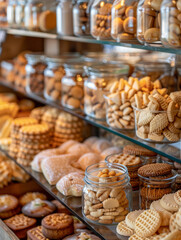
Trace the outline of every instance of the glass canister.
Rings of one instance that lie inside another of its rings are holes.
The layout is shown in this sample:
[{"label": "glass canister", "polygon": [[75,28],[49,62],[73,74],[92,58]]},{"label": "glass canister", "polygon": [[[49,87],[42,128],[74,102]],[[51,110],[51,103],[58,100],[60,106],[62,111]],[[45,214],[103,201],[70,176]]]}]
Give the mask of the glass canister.
[{"label": "glass canister", "polygon": [[40,54],[36,53],[38,54],[26,54],[26,57],[28,62],[25,68],[26,70],[26,90],[29,94],[42,95],[43,95],[44,87],[44,71],[46,67],[44,55]]},{"label": "glass canister", "polygon": [[91,67],[86,67],[86,72],[88,76],[84,84],[84,111],[87,115],[96,119],[103,120],[105,120],[106,116],[106,102],[104,96],[104,95],[108,93],[111,87],[114,82],[119,81],[120,78],[127,75],[129,71],[129,67],[128,65],[124,65],[107,63],[108,64],[100,64],[89,66]]},{"label": "glass canister", "polygon": [[6,27],[7,27],[7,6],[8,4],[6,0],[0,0],[0,27],[3,27],[1,28]]},{"label": "glass canister", "polygon": [[111,12],[112,18],[111,31],[111,35],[117,42],[124,41],[129,41],[134,39],[135,40],[136,39],[137,21],[136,16],[137,18],[137,8],[138,2],[134,0],[129,1],[123,0],[115,0],[112,9],[112,14]]},{"label": "glass canister", "polygon": [[78,0],[74,6],[73,9],[73,23],[74,35],[79,36],[85,36],[90,35],[90,5],[89,0]]},{"label": "glass canister", "polygon": [[150,61],[151,62],[147,61],[148,62],[142,61],[138,62],[135,66],[135,69],[132,75],[134,77],[141,78],[147,76],[149,76],[150,77],[152,82],[158,80],[160,81],[162,86],[160,87],[166,88],[170,91],[175,91],[177,88],[175,79],[173,75],[173,70],[170,64],[166,62],[160,62],[155,60],[154,62]]},{"label": "glass canister", "polygon": [[95,0],[92,6],[91,7],[91,16],[90,21],[91,31],[91,35],[98,40],[103,39],[110,39],[111,37],[111,11],[112,5],[114,1],[112,0]]},{"label": "glass canister", "polygon": [[17,1],[15,0],[11,0],[8,2],[7,9],[7,18],[8,26],[11,27],[16,27],[15,20],[15,9],[17,5]]},{"label": "glass canister", "polygon": [[61,90],[62,92],[61,86],[61,82],[62,78],[65,74],[65,73],[63,65],[65,60],[60,58],[51,58],[47,57],[46,60],[48,66],[47,67],[44,72],[45,82],[44,95],[47,100],[49,100],[59,102],[61,101]]},{"label": "glass canister", "polygon": [[181,21],[181,12],[180,14],[181,8],[181,2],[176,0],[163,0],[163,2],[161,8],[161,38],[162,44],[166,47],[177,48],[181,47],[181,25],[180,27]]},{"label": "glass canister", "polygon": [[15,8],[15,23],[17,28],[23,28],[24,26],[24,19],[25,15],[24,12],[25,6],[27,1],[25,0],[19,0],[17,3],[16,7]]},{"label": "glass canister", "polygon": [[153,43],[157,43],[160,39],[160,29],[161,21],[160,10],[162,2],[162,0],[139,0],[139,2],[137,10],[137,37],[138,41],[142,43],[142,44],[146,43],[148,44]]},{"label": "glass canister", "polygon": [[56,9],[57,19],[57,33],[61,35],[69,36],[73,35],[73,1],[71,0],[60,0],[58,4]]},{"label": "glass canister", "polygon": [[[111,164],[109,167],[105,162],[99,162],[101,163],[91,165],[86,169],[84,178],[85,184],[83,191],[83,214],[86,219],[91,222],[103,225],[106,224],[110,225],[115,224],[125,219],[126,214],[132,209],[132,189],[130,184],[130,180],[127,169],[124,165]],[[109,214],[110,210],[112,213],[112,217],[105,217],[110,216]]]},{"label": "glass canister", "polygon": [[61,101],[63,106],[73,109],[78,110],[83,109],[84,103],[84,80],[86,76],[84,69],[84,64],[79,61],[80,62],[76,61],[64,65],[65,71],[66,72],[64,77],[62,79],[62,99]]}]

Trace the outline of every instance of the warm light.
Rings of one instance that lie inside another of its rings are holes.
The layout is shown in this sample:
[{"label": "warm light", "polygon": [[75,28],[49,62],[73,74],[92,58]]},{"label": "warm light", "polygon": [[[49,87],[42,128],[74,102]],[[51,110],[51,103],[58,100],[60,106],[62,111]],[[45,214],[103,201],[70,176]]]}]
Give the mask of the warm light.
[{"label": "warm light", "polygon": [[80,82],[82,82],[82,78],[79,74],[77,77],[77,81]]},{"label": "warm light", "polygon": [[105,3],[103,1],[100,3],[100,7],[103,7]]}]

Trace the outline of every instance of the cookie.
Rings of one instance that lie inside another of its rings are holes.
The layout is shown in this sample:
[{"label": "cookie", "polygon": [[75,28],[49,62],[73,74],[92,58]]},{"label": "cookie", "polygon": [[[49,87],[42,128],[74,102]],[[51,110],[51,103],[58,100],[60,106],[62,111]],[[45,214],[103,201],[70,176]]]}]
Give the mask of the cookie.
[{"label": "cookie", "polygon": [[135,211],[128,213],[128,214],[125,219],[125,221],[128,227],[129,227],[134,230],[135,228],[135,222],[137,218],[143,211],[144,210],[135,210]]},{"label": "cookie", "polygon": [[156,177],[162,175],[166,175],[171,173],[172,168],[169,164],[163,163],[156,163],[154,164],[148,164],[139,168],[138,173],[140,175],[144,177]]},{"label": "cookie", "polygon": [[174,193],[174,199],[176,203],[180,206],[181,206],[181,190],[178,190],[178,191]]},{"label": "cookie", "polygon": [[126,145],[123,149],[123,153],[126,154],[134,155],[143,156],[155,156],[158,154],[154,152],[140,146],[136,145]]},{"label": "cookie", "polygon": [[169,211],[174,212],[178,211],[179,207],[179,206],[175,201],[174,196],[174,192],[173,194],[172,193],[164,195],[160,201],[161,206],[165,209]]},{"label": "cookie", "polygon": [[118,234],[125,236],[130,236],[134,234],[134,230],[128,227],[125,221],[121,221],[123,222],[120,222],[117,226],[116,230]]},{"label": "cookie", "polygon": [[170,219],[169,226],[170,231],[173,232],[177,230],[181,230],[181,227],[178,225],[176,217],[177,215],[177,213],[174,213],[171,217]]}]

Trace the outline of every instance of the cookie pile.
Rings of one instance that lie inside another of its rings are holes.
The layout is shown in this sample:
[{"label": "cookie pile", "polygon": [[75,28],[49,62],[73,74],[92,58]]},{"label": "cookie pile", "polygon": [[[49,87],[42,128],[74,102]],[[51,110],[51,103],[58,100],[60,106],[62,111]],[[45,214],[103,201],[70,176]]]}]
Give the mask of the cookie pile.
[{"label": "cookie pile", "polygon": [[172,174],[172,168],[170,164],[162,163],[156,163],[152,164],[148,164],[143,166],[138,170],[138,174],[140,181],[140,207],[143,209],[147,209],[149,208],[151,203],[156,200],[161,199],[163,195],[167,194],[172,192],[172,187],[174,180],[175,182],[176,174],[175,176],[173,172]]},{"label": "cookie pile", "polygon": [[17,162],[25,166],[29,166],[35,155],[41,151],[49,148],[50,146],[50,133],[49,126],[46,124],[35,124],[33,125],[25,126],[20,129],[19,133],[20,145],[18,155]]},{"label": "cookie pile", "polygon": [[37,123],[41,123],[42,117],[45,112],[52,107],[46,106],[43,107],[39,107],[35,108],[31,111],[30,117],[34,118],[39,122]]},{"label": "cookie pile", "polygon": [[136,132],[137,136],[143,139],[146,139],[158,142],[165,140],[165,139],[170,142],[175,142],[180,140],[181,126],[181,91],[173,92],[169,95],[167,93],[167,89],[153,90],[152,94],[148,98],[148,102],[145,107],[142,104],[142,99],[136,94],[137,99],[136,106],[141,110],[135,110],[136,116],[136,121],[137,127]]},{"label": "cookie pile", "polygon": [[27,117],[23,118],[19,118],[15,119],[12,123],[11,130],[11,134],[10,134],[12,141],[10,147],[10,154],[13,158],[17,158],[18,153],[20,144],[20,136],[19,132],[22,127],[25,126],[36,124],[37,124],[37,120],[33,118]]},{"label": "cookie pile", "polygon": [[60,113],[56,122],[54,136],[54,140],[53,138],[54,145],[52,146],[56,147],[69,140],[75,140],[80,142],[83,140],[84,126],[84,122],[77,117],[72,115],[68,113],[63,112],[61,113]]},{"label": "cookie pile", "polygon": [[117,82],[113,83],[110,89],[110,94],[106,97],[107,103],[106,115],[107,123],[112,127],[118,129],[134,129],[135,125],[134,118],[134,112],[132,106],[133,105],[135,101],[137,104],[137,96],[143,99],[142,104],[147,106],[149,93],[155,89],[161,88],[161,84],[158,79],[154,82],[152,82],[150,77],[147,76],[140,79],[140,81],[139,82],[137,78],[129,77],[128,81],[122,78],[121,78],[119,82]]},{"label": "cookie pile", "polygon": [[[122,172],[118,172],[110,168],[104,168],[97,174],[97,179],[101,186],[97,188],[97,187],[93,188],[92,186],[88,186],[84,194],[84,205],[83,212],[86,218],[94,222],[104,224],[111,224],[115,222],[119,222],[125,219],[129,209],[129,201],[126,195],[124,188],[117,185],[121,178]],[[104,183],[111,184],[109,188],[104,188]],[[96,174],[93,178],[95,179]]]},{"label": "cookie pile", "polygon": [[181,203],[181,189],[175,193],[166,194],[160,199],[162,200],[153,201],[151,205],[149,210],[138,210],[128,213],[124,221],[120,222],[117,227],[117,233],[124,236],[130,236],[129,240],[177,240],[181,239],[181,209],[180,211]]}]

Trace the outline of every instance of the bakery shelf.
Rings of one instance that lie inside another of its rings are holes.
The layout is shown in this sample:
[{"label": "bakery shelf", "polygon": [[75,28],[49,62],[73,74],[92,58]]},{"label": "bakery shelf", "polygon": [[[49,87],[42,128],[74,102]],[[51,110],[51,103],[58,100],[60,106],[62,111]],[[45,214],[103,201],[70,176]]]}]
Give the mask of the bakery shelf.
[{"label": "bakery shelf", "polygon": [[[10,156],[7,152],[1,149],[0,148],[1,153],[2,151],[6,156],[12,160],[28,174],[48,193],[54,198],[59,201],[74,215],[86,224],[90,229],[91,230],[103,240],[115,240],[119,239],[121,240],[125,240],[125,238],[117,235],[116,232],[116,226],[112,226],[108,227],[101,225],[96,225],[89,222],[83,217],[82,212],[82,201],[81,197],[67,197],[63,195],[59,192],[58,191],[55,186],[51,186],[46,180],[43,175],[32,170],[31,167],[26,167],[16,162],[16,160]],[[133,196],[136,200],[134,202],[138,203],[138,193],[136,192]],[[138,204],[136,204],[134,208],[138,208]],[[16,240],[18,239],[14,239],[12,240]],[[5,239],[4,239],[2,240],[7,240]]]},{"label": "bakery shelf", "polygon": [[67,108],[61,106],[56,103],[49,101],[42,97],[30,94],[23,92],[18,91],[20,90],[15,89],[15,87],[10,85],[3,81],[0,81],[0,85],[4,86],[31,99],[40,103],[52,106],[64,111],[68,112],[84,120],[90,124],[96,127],[101,128],[107,131],[127,140],[134,143],[144,147],[159,154],[163,156],[179,163],[181,163],[181,141],[177,143],[167,144],[159,143],[161,144],[147,142],[142,140],[137,137],[134,130],[132,131],[124,131],[126,130],[118,131],[113,129],[108,126],[106,122],[100,121],[96,121],[96,120],[84,115],[83,113],[77,112]]},{"label": "bakery shelf", "polygon": [[6,225],[1,219],[0,222],[0,239],[3,240],[19,240],[19,239]]},{"label": "bakery shelf", "polygon": [[145,50],[162,52],[176,54],[181,55],[181,49],[176,49],[166,48],[161,45],[161,43],[149,45],[143,45],[136,41],[129,43],[120,43],[113,40],[97,40],[93,38],[89,37],[84,37],[66,36],[62,36],[55,34],[51,33],[47,33],[31,31],[15,29],[4,29],[6,30],[8,34],[21,36],[25,36],[42,38],[57,39],[69,41],[78,42],[88,43],[97,44],[103,44],[108,45],[125,47],[138,49]]}]

